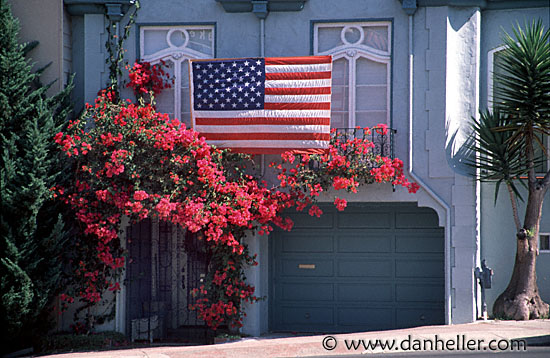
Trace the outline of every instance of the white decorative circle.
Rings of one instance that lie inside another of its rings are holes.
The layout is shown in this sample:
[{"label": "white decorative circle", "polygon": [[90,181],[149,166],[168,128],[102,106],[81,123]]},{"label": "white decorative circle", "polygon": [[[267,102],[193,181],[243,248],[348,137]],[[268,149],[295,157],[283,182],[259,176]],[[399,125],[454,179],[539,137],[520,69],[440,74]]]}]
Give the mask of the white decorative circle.
[{"label": "white decorative circle", "polygon": [[[189,41],[189,35],[186,29],[170,29],[167,34],[166,36],[166,40],[168,44],[171,48],[176,48],[181,49],[186,47]],[[184,42],[183,45],[179,46],[174,45],[171,40],[171,36],[176,32],[180,32],[184,38]]]},{"label": "white decorative circle", "polygon": [[[357,25],[346,25],[348,26],[344,26],[341,32],[341,38],[342,42],[346,45],[358,45],[362,43],[365,35],[362,27]],[[346,34],[351,31],[353,31],[353,29],[358,30],[360,35],[359,40],[353,43],[349,42],[346,38]]]}]

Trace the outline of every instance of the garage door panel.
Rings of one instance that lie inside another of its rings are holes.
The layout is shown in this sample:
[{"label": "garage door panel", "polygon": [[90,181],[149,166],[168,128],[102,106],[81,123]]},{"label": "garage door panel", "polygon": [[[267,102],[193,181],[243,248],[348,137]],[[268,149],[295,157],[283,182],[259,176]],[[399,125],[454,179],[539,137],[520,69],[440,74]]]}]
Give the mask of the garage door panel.
[{"label": "garage door panel", "polygon": [[438,217],[436,213],[432,211],[426,211],[422,212],[422,209],[411,212],[397,212],[395,224],[396,228],[431,228],[439,226],[438,221]]},{"label": "garage door panel", "polygon": [[396,283],[396,300],[399,302],[443,302],[444,293],[444,289],[443,285],[424,284],[419,282],[414,284]]},{"label": "garage door panel", "polygon": [[382,308],[379,307],[375,308],[338,308],[338,325],[346,327],[347,326],[352,326],[357,327],[360,329],[391,329],[394,325],[394,318],[395,310],[392,308]]},{"label": "garage door panel", "polygon": [[330,326],[334,325],[334,309],[331,307],[309,307],[283,306],[281,310],[282,315],[281,319],[282,323],[294,325],[298,324],[306,327],[314,325],[325,325]]},{"label": "garage door panel", "polygon": [[[295,253],[293,252],[301,253],[305,252],[310,253],[333,252],[333,236],[320,233],[309,232],[301,235],[298,231],[297,233],[290,233],[281,239],[282,245],[282,252],[285,253]],[[311,239],[315,236],[315,240]]]},{"label": "garage door panel", "polygon": [[359,302],[363,303],[370,302],[384,302],[393,301],[393,296],[392,292],[393,286],[391,283],[378,283],[374,284],[370,283],[356,283],[352,284],[338,284],[338,300],[342,302]]},{"label": "garage door panel", "polygon": [[328,228],[332,228],[334,225],[334,219],[335,213],[323,209],[323,213],[320,218],[309,216],[307,209],[302,212],[294,212],[289,214],[289,217],[294,221],[293,229],[309,229]]},{"label": "garage door panel", "polygon": [[282,259],[281,262],[283,276],[312,277],[333,276],[334,272],[334,264],[332,260],[324,260],[312,258],[303,258],[301,259]]},{"label": "garage door panel", "polygon": [[414,232],[406,231],[397,233],[395,239],[395,251],[398,253],[441,253],[444,251],[443,232],[438,230],[434,232]]},{"label": "garage door panel", "polygon": [[282,283],[282,299],[292,301],[330,301],[334,300],[334,285],[325,283]]},{"label": "garage door panel", "polygon": [[390,212],[370,211],[364,211],[360,212],[349,212],[344,215],[340,215],[338,218],[338,228],[377,228],[381,229],[385,228],[387,229],[391,228],[391,216]]},{"label": "garage door panel", "polygon": [[306,212],[292,216],[296,226],[292,232],[275,231],[271,243],[271,265],[270,328],[275,331],[318,332],[346,332],[387,329],[445,323],[444,298],[444,230],[438,227],[437,215],[432,209],[418,208],[413,204],[371,204],[350,202],[345,211],[339,212],[332,205],[320,205],[325,214],[319,219],[310,217]]},{"label": "garage door panel", "polygon": [[392,249],[392,243],[391,236],[386,235],[379,232],[365,232],[358,234],[349,234],[345,233],[337,235],[338,252],[347,253],[347,252],[356,253],[362,252],[363,253],[390,253]]},{"label": "garage door panel", "polygon": [[397,327],[401,328],[418,326],[422,325],[426,325],[441,324],[441,318],[444,314],[443,309],[437,309],[427,307],[423,308],[397,308],[396,315],[396,321]]},{"label": "garage door panel", "polygon": [[444,278],[444,272],[440,269],[443,265],[443,258],[439,259],[425,259],[421,260],[407,259],[397,259],[395,262],[395,273],[396,277],[407,277],[430,278]]},{"label": "garage door panel", "polygon": [[347,259],[338,261],[338,277],[386,277],[391,278],[393,273],[392,267],[393,261],[389,259],[384,260],[363,258],[364,259]]}]

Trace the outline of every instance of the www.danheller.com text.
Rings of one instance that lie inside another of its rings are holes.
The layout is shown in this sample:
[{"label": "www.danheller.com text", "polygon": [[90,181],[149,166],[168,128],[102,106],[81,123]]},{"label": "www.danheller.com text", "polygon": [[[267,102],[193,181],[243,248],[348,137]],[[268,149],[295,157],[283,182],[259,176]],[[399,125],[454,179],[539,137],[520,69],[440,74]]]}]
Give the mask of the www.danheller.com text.
[{"label": "www.danheller.com text", "polygon": [[411,334],[403,339],[339,339],[333,336],[327,336],[323,338],[322,345],[327,350],[334,350],[339,345],[343,344],[346,350],[370,350],[393,351],[524,351],[528,348],[526,341],[522,339],[495,339],[487,340],[478,338],[474,339],[468,337],[464,334],[454,337],[440,337],[436,335],[432,338],[414,338]]}]

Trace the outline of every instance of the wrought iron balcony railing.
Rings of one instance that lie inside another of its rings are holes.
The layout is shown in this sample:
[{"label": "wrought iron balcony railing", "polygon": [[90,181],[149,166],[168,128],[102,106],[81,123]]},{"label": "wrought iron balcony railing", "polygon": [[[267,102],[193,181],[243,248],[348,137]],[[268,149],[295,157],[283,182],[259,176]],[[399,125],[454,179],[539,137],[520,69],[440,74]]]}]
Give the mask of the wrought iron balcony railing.
[{"label": "wrought iron balcony railing", "polygon": [[373,154],[382,156],[386,156],[392,159],[394,158],[393,143],[393,139],[394,135],[397,131],[391,128],[371,128],[369,132],[368,132],[361,128],[336,128],[336,130],[332,133],[333,139],[339,139],[344,142],[350,139],[358,138],[364,140],[366,139],[370,141],[374,144],[374,148],[372,150]]},{"label": "wrought iron balcony railing", "polygon": [[[393,141],[394,135],[397,131],[391,128],[371,128],[368,132],[360,128],[338,128],[332,131],[332,143],[339,139],[340,145],[337,146],[339,155],[347,156],[352,149],[348,146],[341,146],[349,140],[357,139],[366,140],[373,142],[374,146],[371,150],[371,153],[375,156],[389,157],[390,159],[394,159]],[[379,166],[379,162],[374,159],[372,155],[368,154],[358,155],[352,155],[353,160],[367,167],[373,168]],[[309,170],[321,170],[321,163],[316,160],[311,160],[309,163]]]}]

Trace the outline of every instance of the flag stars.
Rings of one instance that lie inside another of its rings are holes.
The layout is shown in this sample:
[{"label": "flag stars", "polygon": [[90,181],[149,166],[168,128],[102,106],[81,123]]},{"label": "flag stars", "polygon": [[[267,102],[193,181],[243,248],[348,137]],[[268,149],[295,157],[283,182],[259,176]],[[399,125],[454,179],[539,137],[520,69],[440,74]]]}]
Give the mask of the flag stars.
[{"label": "flag stars", "polygon": [[195,88],[194,101],[196,110],[207,110],[211,111],[224,110],[245,110],[255,108],[263,108],[264,85],[263,82],[264,65],[262,59],[237,59],[239,60],[203,62],[200,65],[193,63],[193,81]]}]

